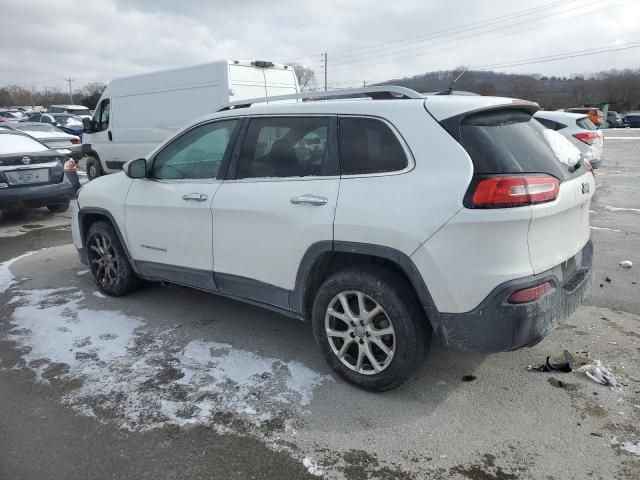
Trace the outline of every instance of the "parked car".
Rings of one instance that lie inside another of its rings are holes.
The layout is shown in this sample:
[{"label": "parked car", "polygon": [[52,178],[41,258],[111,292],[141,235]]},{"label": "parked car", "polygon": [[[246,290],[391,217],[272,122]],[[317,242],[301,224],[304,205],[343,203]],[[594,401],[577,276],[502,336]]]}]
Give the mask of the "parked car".
[{"label": "parked car", "polygon": [[626,114],[625,118],[627,123],[629,127],[634,128],[640,128],[640,112],[630,112]]},{"label": "parked car", "polygon": [[64,114],[54,114],[48,113],[40,114],[33,115],[24,120],[25,122],[38,123],[45,123],[53,125],[64,132],[69,134],[78,136],[81,140],[84,129],[82,119],[74,115]]},{"label": "parked car", "polygon": [[14,111],[4,110],[0,110],[0,122],[16,122],[23,118],[22,117],[18,112]]},{"label": "parked car", "polygon": [[590,121],[597,127],[598,127],[604,124],[604,115],[602,111],[596,108],[592,107],[582,107],[578,108],[570,108],[565,111],[567,112],[584,114],[588,115]]},{"label": "parked car", "polygon": [[[577,149],[558,133],[546,129],[531,116],[540,108],[535,103],[498,97],[422,95],[406,88],[384,86],[332,92],[312,92],[269,100],[371,96],[371,101],[338,100],[264,104],[265,98],[231,103],[183,128],[143,158],[125,163],[124,171],[86,184],[72,204],[72,241],[101,291],[115,297],[131,292],[138,278],[176,283],[243,300],[312,322],[315,338],[327,362],[339,375],[363,388],[376,391],[392,389],[407,379],[424,360],[433,334],[444,343],[464,350],[487,352],[507,351],[535,344],[576,309],[588,293],[594,254],[590,239],[589,208],[596,181]],[[320,139],[322,148],[305,151],[307,138]]]},{"label": "parked car", "polygon": [[607,123],[610,128],[622,128],[626,126],[623,116],[617,112],[613,111],[607,111]]},{"label": "parked car", "polygon": [[50,124],[44,123],[19,122],[6,127],[21,131],[39,140],[50,148],[70,157],[76,159],[80,158],[82,154],[80,149],[81,145],[80,138],[75,135],[71,135],[64,132]]},{"label": "parked car", "polygon": [[75,161],[70,159],[26,134],[12,129],[0,128],[0,209],[10,209],[18,206],[37,207],[45,206],[52,212],[62,212],[68,209],[70,200],[76,193],[80,187]]},{"label": "parked car", "polygon": [[534,117],[546,127],[559,132],[581,151],[583,158],[590,162],[593,168],[598,168],[602,165],[603,159],[603,155],[604,135],[602,131],[598,130],[586,114],[580,114],[552,111],[539,111],[535,113]]},{"label": "parked car", "polygon": [[[294,70],[289,66],[263,61],[222,60],[217,62],[174,70],[162,71],[115,79],[104,90],[91,122],[85,120],[84,151],[89,157],[86,167],[89,180],[106,173],[118,172],[126,161],[144,156],[183,125],[214,110],[219,105],[234,100],[248,99],[259,96],[270,96],[296,93],[299,89]],[[119,119],[116,125],[109,122],[114,115]]]},{"label": "parked car", "polygon": [[52,105],[47,109],[49,113],[63,113],[72,115],[77,116],[81,118],[91,118],[90,110],[88,107],[81,105]]}]

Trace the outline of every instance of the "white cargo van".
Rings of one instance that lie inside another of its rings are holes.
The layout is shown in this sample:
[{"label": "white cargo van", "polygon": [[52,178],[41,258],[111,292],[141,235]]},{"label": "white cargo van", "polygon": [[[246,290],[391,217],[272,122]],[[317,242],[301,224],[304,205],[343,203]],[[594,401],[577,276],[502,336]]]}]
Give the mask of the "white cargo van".
[{"label": "white cargo van", "polygon": [[265,61],[222,60],[207,64],[115,79],[108,84],[99,101],[92,119],[85,121],[82,150],[88,157],[86,168],[89,179],[120,170],[126,161],[143,157],[180,127],[202,116],[216,111],[216,107],[232,101],[298,93],[298,82],[292,67]]}]

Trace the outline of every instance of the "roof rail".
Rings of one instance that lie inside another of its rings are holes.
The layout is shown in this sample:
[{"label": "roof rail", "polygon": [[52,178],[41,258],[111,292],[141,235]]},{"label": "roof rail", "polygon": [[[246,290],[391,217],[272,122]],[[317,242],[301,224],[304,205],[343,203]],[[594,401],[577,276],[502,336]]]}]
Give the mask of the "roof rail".
[{"label": "roof rail", "polygon": [[318,99],[323,100],[341,98],[348,98],[369,97],[373,99],[419,99],[425,97],[419,93],[409,88],[394,86],[376,86],[353,89],[344,89],[324,91],[311,91],[294,94],[266,97],[236,101],[224,104],[217,108],[216,112],[240,108],[247,108],[254,104],[296,99],[300,100],[309,99]]}]

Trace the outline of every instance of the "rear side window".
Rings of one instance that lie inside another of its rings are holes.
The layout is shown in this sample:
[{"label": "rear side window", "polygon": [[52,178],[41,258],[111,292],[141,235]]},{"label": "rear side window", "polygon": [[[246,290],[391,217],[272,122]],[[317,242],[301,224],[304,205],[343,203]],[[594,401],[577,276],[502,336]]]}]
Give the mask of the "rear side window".
[{"label": "rear side window", "polygon": [[587,118],[581,118],[583,119],[579,119],[576,121],[576,125],[581,128],[587,130],[597,130],[597,127]]},{"label": "rear side window", "polygon": [[539,117],[535,117],[545,128],[554,129],[552,130],[557,130],[557,123],[554,121]]},{"label": "rear side window", "polygon": [[343,175],[366,174],[399,171],[407,167],[408,161],[404,150],[399,140],[390,127],[380,120],[369,118],[348,118],[344,117],[339,119],[340,156]]},{"label": "rear side window", "polygon": [[335,174],[330,164],[328,147],[330,127],[330,119],[326,117],[271,117],[267,118],[253,118],[250,122],[245,135],[237,162],[236,178],[289,177],[322,176]]},{"label": "rear side window", "polygon": [[552,175],[562,180],[584,173],[585,169],[577,169],[572,173],[567,165],[559,162],[544,135],[545,127],[524,110],[498,109],[470,115],[462,119],[459,125],[459,141],[469,154],[473,162],[475,174],[543,173]]}]

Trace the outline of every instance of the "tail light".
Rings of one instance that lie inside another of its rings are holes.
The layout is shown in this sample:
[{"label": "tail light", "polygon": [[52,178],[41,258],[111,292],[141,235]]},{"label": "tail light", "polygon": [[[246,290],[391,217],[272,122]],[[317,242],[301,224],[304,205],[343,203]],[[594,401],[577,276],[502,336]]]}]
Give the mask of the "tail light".
[{"label": "tail light", "polygon": [[509,175],[483,178],[477,183],[472,198],[472,206],[476,208],[503,208],[523,206],[547,202],[556,200],[559,190],[559,184],[558,179],[549,175]]},{"label": "tail light", "polygon": [[76,137],[75,137],[71,139],[71,143],[74,144],[80,144],[80,139]]},{"label": "tail light", "polygon": [[76,166],[76,162],[72,159],[68,159],[64,164],[63,170],[66,172],[74,172],[77,170]]},{"label": "tail light", "polygon": [[512,304],[519,304],[531,302],[537,300],[545,294],[549,292],[552,288],[550,282],[544,282],[544,283],[531,287],[519,290],[511,294],[508,299],[508,302]]},{"label": "tail light", "polygon": [[595,140],[601,137],[601,132],[589,131],[587,132],[581,132],[573,134],[573,137],[589,145],[592,145],[594,141]]}]

